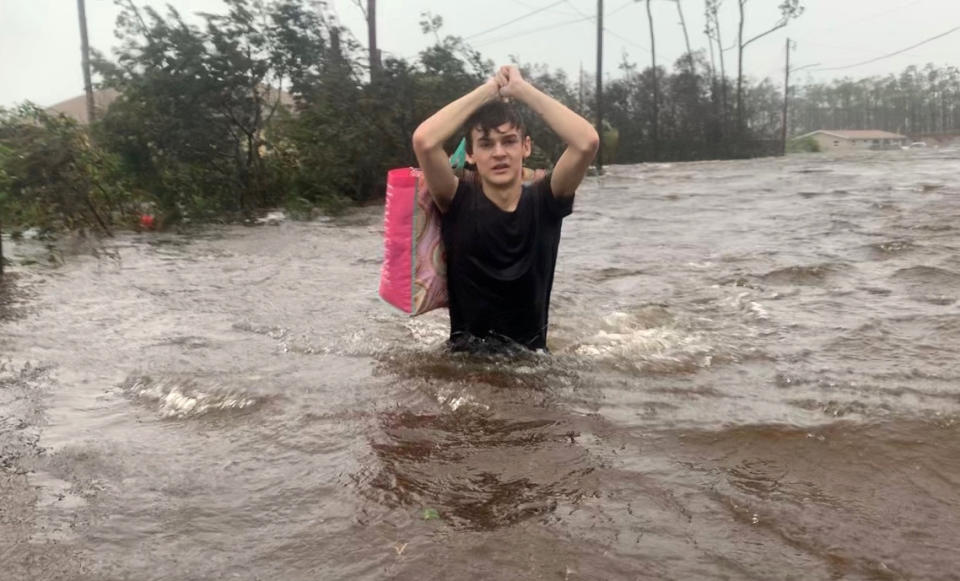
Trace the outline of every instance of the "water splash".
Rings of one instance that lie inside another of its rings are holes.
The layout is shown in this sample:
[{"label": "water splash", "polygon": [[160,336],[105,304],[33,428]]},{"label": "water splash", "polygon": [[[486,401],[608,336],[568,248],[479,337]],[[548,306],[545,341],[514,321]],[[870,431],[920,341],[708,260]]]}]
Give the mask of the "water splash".
[{"label": "water splash", "polygon": [[590,337],[582,341],[572,350],[578,355],[590,359],[607,363],[626,371],[634,370],[665,373],[691,372],[699,368],[711,366],[718,347],[702,332],[683,329],[674,322],[666,321],[651,324],[650,313],[638,315],[615,311],[603,319],[604,328],[597,331]]},{"label": "water splash", "polygon": [[156,379],[147,376],[130,378],[121,388],[124,392],[137,399],[154,405],[159,415],[164,418],[193,418],[216,412],[244,410],[260,404],[263,398],[254,396],[237,389],[215,384],[203,386],[196,379],[171,377]]}]

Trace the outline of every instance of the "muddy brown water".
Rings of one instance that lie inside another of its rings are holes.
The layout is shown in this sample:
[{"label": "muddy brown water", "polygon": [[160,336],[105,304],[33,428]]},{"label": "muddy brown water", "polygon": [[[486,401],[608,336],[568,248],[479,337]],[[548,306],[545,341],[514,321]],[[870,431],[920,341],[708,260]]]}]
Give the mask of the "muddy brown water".
[{"label": "muddy brown water", "polygon": [[154,580],[254,579],[960,579],[960,189],[956,181],[960,150],[940,150],[617,167],[584,185],[563,233],[551,311],[550,354],[512,360],[452,355],[442,349],[447,330],[444,312],[408,320],[375,296],[382,245],[381,209],[367,207],[335,220],[205,230],[201,235],[126,234],[104,243],[61,243],[48,267],[45,247],[34,241],[3,241],[13,267],[0,295],[0,579]]}]

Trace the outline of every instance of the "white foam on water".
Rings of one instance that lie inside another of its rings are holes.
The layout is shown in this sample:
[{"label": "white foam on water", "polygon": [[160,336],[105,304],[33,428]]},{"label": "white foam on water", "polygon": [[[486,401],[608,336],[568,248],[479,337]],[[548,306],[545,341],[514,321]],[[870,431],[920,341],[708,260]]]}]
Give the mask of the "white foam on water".
[{"label": "white foam on water", "polygon": [[[754,298],[754,293],[745,291],[730,297],[725,302],[726,304],[739,310],[749,313],[758,320],[769,320],[769,313],[759,302],[750,299]],[[772,298],[776,298],[776,293]]]},{"label": "white foam on water", "polygon": [[474,396],[460,389],[456,389],[449,387],[442,387],[436,391],[435,396],[437,403],[443,407],[449,408],[452,412],[464,407],[473,408],[486,411],[490,409],[489,405],[482,403]]},{"label": "white foam on water", "polygon": [[579,343],[574,352],[578,355],[629,369],[671,372],[687,370],[697,367],[709,367],[716,353],[716,348],[702,332],[684,330],[671,323],[653,327],[645,326],[632,315],[615,311],[603,319],[605,327]]},{"label": "white foam on water", "polygon": [[149,377],[134,378],[124,390],[138,399],[155,404],[159,415],[164,418],[177,418],[198,417],[212,412],[248,409],[259,403],[261,399],[235,389],[229,389],[219,385],[201,387],[193,380],[180,380],[173,378],[154,380]]},{"label": "white foam on water", "polygon": [[441,321],[434,318],[412,318],[407,320],[405,326],[413,339],[417,345],[428,347],[436,347],[446,342],[449,337],[449,325],[445,321]]}]

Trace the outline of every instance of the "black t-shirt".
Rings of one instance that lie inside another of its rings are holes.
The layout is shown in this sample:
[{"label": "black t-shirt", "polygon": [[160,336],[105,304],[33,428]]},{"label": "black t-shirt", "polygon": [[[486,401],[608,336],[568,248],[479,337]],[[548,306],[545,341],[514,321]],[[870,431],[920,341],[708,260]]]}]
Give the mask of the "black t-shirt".
[{"label": "black t-shirt", "polygon": [[479,344],[508,340],[532,349],[545,348],[550,297],[563,218],[572,212],[573,197],[556,200],[550,188],[550,175],[528,186],[524,185],[516,210],[507,213],[485,196],[477,181],[461,179],[451,205],[442,218],[442,236],[446,251],[451,335],[451,345],[454,350],[475,348]]}]

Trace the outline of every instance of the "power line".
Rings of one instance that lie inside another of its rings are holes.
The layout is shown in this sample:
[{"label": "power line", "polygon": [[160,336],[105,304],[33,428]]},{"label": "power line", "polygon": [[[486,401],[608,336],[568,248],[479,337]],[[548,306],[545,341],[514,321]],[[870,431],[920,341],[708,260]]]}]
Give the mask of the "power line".
[{"label": "power line", "polygon": [[[649,53],[650,49],[634,42],[605,26],[603,30],[627,44],[633,46]],[[569,0],[564,1],[581,16],[587,19],[594,20],[596,16],[590,16],[585,14],[581,11]],[[606,15],[610,16],[620,11],[634,3],[633,1],[629,1]]]},{"label": "power line", "polygon": [[[833,49],[835,51],[844,51],[850,54],[851,58],[866,55],[875,54],[875,49],[868,49],[864,47],[843,46],[830,44],[825,44],[818,42],[804,41],[804,45]],[[929,58],[935,60],[945,58],[943,55],[935,55],[923,53],[914,53],[915,57]]]},{"label": "power line", "polygon": [[518,17],[498,25],[484,30],[480,32],[464,37],[467,40],[480,36],[499,29],[549,9],[567,1],[565,0],[558,0],[550,4],[524,14]]},{"label": "power line", "polygon": [[621,11],[631,5],[637,2],[635,1],[637,0],[628,0],[628,1],[624,3],[624,4],[607,14],[607,16],[611,16]]},{"label": "power line", "polygon": [[604,31],[616,37],[626,44],[633,46],[642,50],[646,52],[651,52],[649,48],[641,45],[625,37],[606,27],[604,27]]},{"label": "power line", "polygon": [[526,2],[519,0],[514,0],[516,4],[518,4],[528,9],[537,9],[538,7],[531,5]]},{"label": "power line", "polygon": [[[610,12],[605,15],[607,16],[611,16],[619,12],[633,4],[638,0],[628,0],[617,8]],[[595,19],[595,14],[594,16],[586,15],[580,10],[569,0],[565,0],[568,5],[575,11],[580,15],[586,18]]]},{"label": "power line", "polygon": [[[869,14],[857,19],[851,20],[836,24],[832,24],[824,27],[817,27],[808,30],[819,31],[830,30],[855,24],[859,24],[873,20],[880,16],[891,13],[927,0],[912,0],[910,1],[889,9]],[[739,45],[735,43],[727,47],[722,49],[724,53],[734,49]],[[797,39],[807,44],[817,44],[819,43],[810,41],[807,38],[801,37]],[[818,44],[824,47],[846,49],[848,47],[832,47],[829,45]]]},{"label": "power line", "polygon": [[829,25],[822,27],[815,27],[809,30],[820,31],[831,30],[842,27],[847,27],[854,24],[861,24],[876,19],[877,17],[885,15],[919,3],[926,0],[912,0],[905,3],[886,10],[881,11],[865,15],[859,18],[839,23]]},{"label": "power line", "polygon": [[861,62],[843,66],[814,69],[814,71],[832,71],[843,70],[861,66],[896,56],[928,43],[946,36],[960,30],[960,25],[945,32],[900,50]]},{"label": "power line", "polygon": [[473,46],[483,46],[528,35],[534,33],[553,29],[593,19],[595,17],[585,17],[545,26],[527,30],[504,36],[498,37],[477,43]]},{"label": "power line", "polygon": [[[605,27],[604,31],[616,37],[625,43],[640,49],[648,53],[651,52],[650,48],[643,46],[617,33],[609,28]],[[637,3],[637,0],[629,0],[606,15],[611,16],[619,12],[633,4]]]},{"label": "power line", "polygon": [[[527,17],[541,11],[543,11],[565,2],[577,11],[582,16],[578,18],[522,31],[508,35],[498,37],[481,41],[473,45],[477,47],[485,46],[499,42],[550,30],[590,20],[596,20],[596,15],[584,15],[583,12],[576,8],[567,0],[561,0],[559,1],[517,18],[500,26],[501,27]],[[624,41],[648,52],[649,49],[640,45],[636,44],[612,31],[608,28],[604,28],[605,31],[610,33]],[[607,13],[607,16],[615,14],[635,3],[635,0],[628,0],[612,11]],[[495,29],[488,29],[488,30],[466,37],[468,39],[489,32]]]},{"label": "power line", "polygon": [[582,17],[587,18],[594,18],[590,16],[585,14],[581,11],[569,0],[564,0],[566,4]]}]

